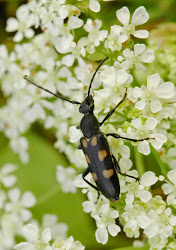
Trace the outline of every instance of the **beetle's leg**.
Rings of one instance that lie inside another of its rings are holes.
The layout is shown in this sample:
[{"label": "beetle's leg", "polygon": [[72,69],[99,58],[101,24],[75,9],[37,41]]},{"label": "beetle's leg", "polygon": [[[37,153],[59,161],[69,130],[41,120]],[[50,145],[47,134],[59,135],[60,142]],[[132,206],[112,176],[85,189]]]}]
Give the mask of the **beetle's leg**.
[{"label": "beetle's leg", "polygon": [[116,108],[114,108],[108,112],[108,113],[105,117],[102,122],[98,123],[100,124],[100,126],[113,114],[116,109],[125,99],[127,95],[127,88],[126,91],[122,99],[115,107]]},{"label": "beetle's leg", "polygon": [[78,146],[78,149],[82,149],[81,144]]},{"label": "beetle's leg", "polygon": [[119,138],[128,140],[136,142],[141,141],[152,139],[153,139],[155,138],[151,138],[147,137],[149,138],[139,139],[135,139],[124,137],[121,136],[115,133],[109,133],[105,135],[107,136],[111,136],[115,138]]},{"label": "beetle's leg", "polygon": [[115,157],[112,155],[112,156],[114,163],[116,169],[118,173],[124,176],[136,179],[138,182],[139,180],[139,179],[133,176],[127,174],[121,173],[120,167]]},{"label": "beetle's leg", "polygon": [[89,168],[90,167],[86,168],[82,175],[83,180],[89,185],[93,188],[99,192],[99,189],[95,186],[85,179],[85,178],[90,171]]},{"label": "beetle's leg", "polygon": [[78,129],[80,129],[80,125],[79,125],[75,127]]}]

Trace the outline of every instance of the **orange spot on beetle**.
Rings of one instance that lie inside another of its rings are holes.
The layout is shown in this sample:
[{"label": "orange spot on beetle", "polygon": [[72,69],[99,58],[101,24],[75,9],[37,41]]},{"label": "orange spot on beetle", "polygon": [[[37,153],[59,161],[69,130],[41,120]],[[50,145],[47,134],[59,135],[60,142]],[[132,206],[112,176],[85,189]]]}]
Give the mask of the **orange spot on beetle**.
[{"label": "orange spot on beetle", "polygon": [[109,179],[111,177],[114,175],[114,169],[112,168],[108,170],[103,170],[103,175],[104,177]]},{"label": "orange spot on beetle", "polygon": [[97,138],[94,136],[91,140],[91,144],[92,146],[96,146],[97,144]]},{"label": "orange spot on beetle", "polygon": [[97,177],[96,173],[91,173],[94,180],[97,181]]},{"label": "orange spot on beetle", "polygon": [[90,164],[90,160],[87,154],[85,154],[85,157],[88,164]]},{"label": "orange spot on beetle", "polygon": [[87,148],[88,144],[85,138],[84,140],[83,138],[82,143],[84,148]]},{"label": "orange spot on beetle", "polygon": [[98,153],[98,157],[100,161],[104,161],[104,160],[107,155],[107,151],[104,149],[105,150],[100,150]]}]

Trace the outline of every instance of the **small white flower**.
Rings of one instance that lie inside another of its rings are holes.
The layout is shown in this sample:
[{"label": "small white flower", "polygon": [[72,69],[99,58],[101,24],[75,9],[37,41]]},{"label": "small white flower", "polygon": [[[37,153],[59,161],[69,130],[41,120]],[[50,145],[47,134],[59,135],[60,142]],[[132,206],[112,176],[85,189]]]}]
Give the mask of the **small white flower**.
[{"label": "small white flower", "polygon": [[9,18],[7,21],[7,25],[6,30],[9,32],[13,32],[17,30],[17,32],[14,37],[13,39],[15,42],[19,42],[23,39],[24,35],[26,38],[30,38],[34,36],[34,32],[30,27],[34,25],[34,22],[33,15],[29,13],[29,9],[28,9],[27,5],[21,5],[17,10],[16,14],[17,18]]},{"label": "small white flower", "polygon": [[152,117],[148,117],[144,125],[142,125],[142,120],[139,118],[137,118],[131,121],[132,126],[136,129],[136,132],[133,132],[131,128],[128,128],[128,133],[127,133],[129,138],[134,138],[138,139],[151,138],[151,140],[146,140],[139,142],[138,147],[138,151],[146,155],[150,154],[150,151],[149,142],[151,142],[152,146],[157,149],[160,149],[165,142],[167,141],[167,137],[165,135],[157,133],[150,133],[150,131],[154,130],[158,123],[158,121],[157,119]]},{"label": "small white flower", "polygon": [[119,21],[124,25],[123,27],[119,26],[118,27],[120,35],[120,42],[122,43],[126,41],[130,38],[131,35],[135,36],[135,37],[144,39],[148,37],[149,36],[149,32],[146,30],[135,30],[135,26],[141,25],[147,22],[149,18],[149,15],[145,8],[146,7],[140,6],[140,7],[136,9],[132,16],[130,24],[130,13],[128,8],[127,7],[123,7],[115,13]]},{"label": "small white flower", "polygon": [[150,104],[151,113],[156,113],[162,110],[162,99],[168,99],[173,97],[174,95],[174,84],[171,82],[163,82],[163,81],[157,73],[154,74],[147,77],[147,87],[143,85],[142,86],[141,88],[137,87],[135,87],[132,93],[134,97],[136,97],[142,99],[138,101],[135,105],[136,108],[140,110],[144,110],[145,106],[147,109]]},{"label": "small white flower", "polygon": [[23,231],[24,237],[29,241],[27,242],[22,242],[18,244],[13,248],[21,250],[23,249],[27,249],[32,250],[37,249],[48,250],[52,250],[52,247],[49,247],[49,242],[51,239],[51,232],[50,228],[45,228],[40,235],[39,230],[37,226],[36,225],[28,224],[23,227]]},{"label": "small white flower", "polygon": [[20,216],[21,220],[25,222],[31,219],[32,215],[30,211],[27,209],[33,207],[36,203],[36,199],[34,195],[31,192],[27,191],[21,196],[21,193],[19,189],[18,188],[14,188],[10,190],[9,189],[8,195],[10,202],[7,202],[5,205],[5,211],[9,213],[14,213]]},{"label": "small white flower", "polygon": [[145,65],[144,67],[143,63],[149,63],[153,62],[155,58],[153,50],[146,50],[146,45],[144,44],[135,44],[134,47],[134,51],[131,50],[127,48],[123,52],[124,57],[118,57],[119,61],[121,62],[121,66],[125,69],[131,69],[135,66],[136,69],[139,70],[145,70]]}]

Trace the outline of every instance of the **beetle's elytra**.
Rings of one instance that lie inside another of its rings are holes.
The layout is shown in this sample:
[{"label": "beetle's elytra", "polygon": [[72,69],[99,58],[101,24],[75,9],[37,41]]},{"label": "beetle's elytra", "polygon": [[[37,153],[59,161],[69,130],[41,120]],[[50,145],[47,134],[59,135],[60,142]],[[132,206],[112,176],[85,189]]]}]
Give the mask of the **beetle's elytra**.
[{"label": "beetle's elytra", "polygon": [[[120,192],[120,187],[117,172],[122,175],[130,177],[138,180],[137,178],[126,174],[121,173],[120,168],[117,161],[110,151],[106,136],[112,136],[115,138],[120,138],[133,141],[137,141],[148,140],[149,138],[139,140],[122,137],[120,135],[113,133],[105,134],[101,132],[100,128],[103,123],[113,114],[116,109],[126,98],[127,92],[125,92],[123,97],[121,101],[112,109],[109,112],[105,117],[102,122],[99,122],[93,113],[94,109],[94,102],[93,97],[90,93],[91,88],[94,77],[100,67],[108,58],[107,57],[100,63],[93,75],[89,86],[87,95],[82,103],[76,101],[70,100],[62,96],[53,93],[47,89],[44,88],[27,78],[27,76],[24,76],[24,79],[41,89],[65,101],[75,104],[80,105],[79,112],[83,114],[83,117],[80,124],[77,128],[82,130],[83,136],[80,140],[80,144],[78,148],[83,150],[88,166],[82,175],[84,181],[99,192],[100,192],[112,202],[116,202],[119,198]],[[88,173],[91,173],[94,180],[96,184],[96,186],[91,183],[85,178]]]}]

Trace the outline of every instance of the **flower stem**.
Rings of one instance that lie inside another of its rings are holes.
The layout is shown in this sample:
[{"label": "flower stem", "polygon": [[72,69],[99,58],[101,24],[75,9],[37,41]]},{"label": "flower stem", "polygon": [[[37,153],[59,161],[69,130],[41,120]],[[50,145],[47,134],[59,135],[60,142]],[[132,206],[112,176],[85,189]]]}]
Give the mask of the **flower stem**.
[{"label": "flower stem", "polygon": [[145,168],[143,160],[143,156],[142,154],[138,152],[137,147],[134,147],[134,152],[135,160],[136,168],[138,171],[140,178],[145,172]]}]

